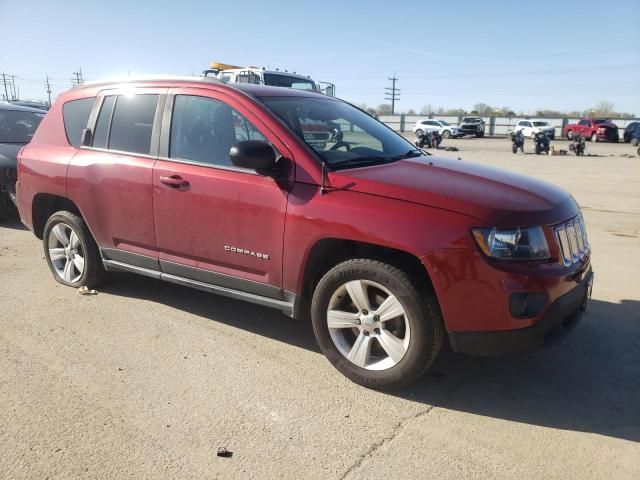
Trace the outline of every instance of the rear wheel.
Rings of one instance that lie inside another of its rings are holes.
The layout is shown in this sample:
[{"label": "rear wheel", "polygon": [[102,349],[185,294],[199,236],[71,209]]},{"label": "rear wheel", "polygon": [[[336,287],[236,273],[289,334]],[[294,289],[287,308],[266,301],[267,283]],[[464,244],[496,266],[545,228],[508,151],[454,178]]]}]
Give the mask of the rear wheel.
[{"label": "rear wheel", "polygon": [[335,266],[320,280],[314,292],[311,309],[314,332],[321,350],[338,370],[353,381],[369,388],[380,389],[389,389],[401,387],[420,377],[436,358],[441,348],[444,335],[443,324],[434,294],[419,287],[402,271],[388,264],[368,259],[353,259]]},{"label": "rear wheel", "polygon": [[639,139],[635,137],[634,138],[630,140],[632,141],[631,142],[632,146],[638,146],[639,144]]},{"label": "rear wheel", "polygon": [[43,236],[43,241],[45,257],[56,281],[65,285],[73,287],[86,286],[90,288],[94,288],[102,283],[107,277],[107,273],[104,269],[98,248],[85,223],[78,215],[65,211],[60,211],[51,216],[45,225]]},{"label": "rear wheel", "polygon": [[593,132],[590,137],[590,140],[595,143],[598,141],[598,137],[596,132]]},{"label": "rear wheel", "polygon": [[568,130],[566,134],[566,135],[568,139],[569,140],[573,140],[574,136],[574,134],[572,130]]}]

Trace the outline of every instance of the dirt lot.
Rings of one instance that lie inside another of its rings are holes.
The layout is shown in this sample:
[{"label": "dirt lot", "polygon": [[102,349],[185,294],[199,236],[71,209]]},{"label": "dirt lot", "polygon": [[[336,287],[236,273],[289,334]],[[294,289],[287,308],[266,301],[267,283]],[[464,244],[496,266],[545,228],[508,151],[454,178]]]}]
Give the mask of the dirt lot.
[{"label": "dirt lot", "polygon": [[[569,189],[583,208],[592,245],[596,279],[590,312],[572,334],[559,344],[539,352],[507,358],[478,359],[445,352],[428,375],[412,387],[392,395],[365,390],[341,377],[316,349],[310,325],[289,320],[274,311],[143,278],[121,274],[96,296],[83,296],[56,283],[48,272],[38,240],[16,224],[0,228],[0,479],[95,479],[324,478],[468,478],[561,479],[640,478],[640,157],[625,158],[623,154],[636,152],[628,145],[588,144],[590,157],[511,155],[508,139],[463,139],[444,142],[461,150],[441,154],[481,162],[543,178]],[[215,456],[219,445],[233,452],[232,459]]]}]

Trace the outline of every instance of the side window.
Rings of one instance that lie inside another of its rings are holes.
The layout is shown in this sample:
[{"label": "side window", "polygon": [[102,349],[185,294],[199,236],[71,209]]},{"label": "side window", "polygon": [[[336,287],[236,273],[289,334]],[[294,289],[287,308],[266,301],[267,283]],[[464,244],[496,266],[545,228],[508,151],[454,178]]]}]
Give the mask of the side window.
[{"label": "side window", "polygon": [[159,96],[154,94],[138,94],[133,96],[119,95],[116,101],[112,117],[108,145],[109,149],[133,153],[150,154],[151,139],[155,114]]},{"label": "side window", "polygon": [[267,142],[266,138],[247,120],[234,110],[232,110],[232,116],[234,124],[236,142],[248,140],[258,140],[262,141]]},{"label": "side window", "polygon": [[107,148],[108,143],[108,139],[116,96],[111,95],[104,98],[98,117],[93,138],[92,146],[96,148]]},{"label": "side window", "polygon": [[224,166],[232,166],[229,156],[229,152],[232,146],[241,141],[248,140],[266,140],[251,123],[225,103],[214,99],[204,97],[184,95],[177,95],[174,101],[171,124],[169,158],[189,160],[202,163]]},{"label": "side window", "polygon": [[521,121],[520,120],[517,124],[518,128],[519,126],[523,126],[524,127],[525,122]]},{"label": "side window", "polygon": [[580,120],[579,122],[579,126],[580,125],[588,126],[589,124],[590,123],[586,120]]},{"label": "side window", "polygon": [[73,147],[79,147],[82,133],[82,131],[86,128],[90,113],[96,97],[92,97],[83,99],[68,101],[63,106],[63,120],[68,141]]}]

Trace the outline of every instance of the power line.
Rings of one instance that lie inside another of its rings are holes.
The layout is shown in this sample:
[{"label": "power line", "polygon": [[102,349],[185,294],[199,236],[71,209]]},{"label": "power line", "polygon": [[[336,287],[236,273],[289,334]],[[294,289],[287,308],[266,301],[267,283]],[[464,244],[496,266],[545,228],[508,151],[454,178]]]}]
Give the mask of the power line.
[{"label": "power line", "polygon": [[396,89],[396,83],[399,79],[395,76],[387,79],[392,82],[392,87],[385,87],[385,100],[391,100],[391,114],[393,115],[395,112],[395,102],[399,100],[400,96],[400,89]]}]

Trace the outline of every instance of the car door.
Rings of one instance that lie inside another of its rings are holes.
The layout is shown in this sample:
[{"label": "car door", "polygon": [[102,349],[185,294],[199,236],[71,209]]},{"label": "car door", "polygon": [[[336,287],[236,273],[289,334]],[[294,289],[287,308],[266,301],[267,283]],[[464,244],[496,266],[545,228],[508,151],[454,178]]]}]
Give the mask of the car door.
[{"label": "car door", "polygon": [[590,136],[590,121],[586,120],[580,120],[578,124],[578,131],[583,137],[586,136]]},{"label": "car door", "polygon": [[89,121],[89,127],[92,134],[90,144],[81,147],[69,164],[67,178],[68,195],[80,208],[105,259],[119,261],[147,268],[158,269],[152,195],[152,172],[157,157],[160,121],[163,110],[166,88],[136,88],[124,90],[106,90],[99,94]]},{"label": "car door", "polygon": [[254,171],[235,167],[230,163],[229,152],[232,145],[243,140],[261,140],[270,142],[279,153],[291,159],[285,146],[244,103],[223,93],[190,88],[171,90],[167,98],[160,145],[161,155],[153,170],[153,196],[156,236],[162,272],[166,274],[272,298],[281,298],[283,241],[289,180],[277,181],[271,177],[258,174]]}]

